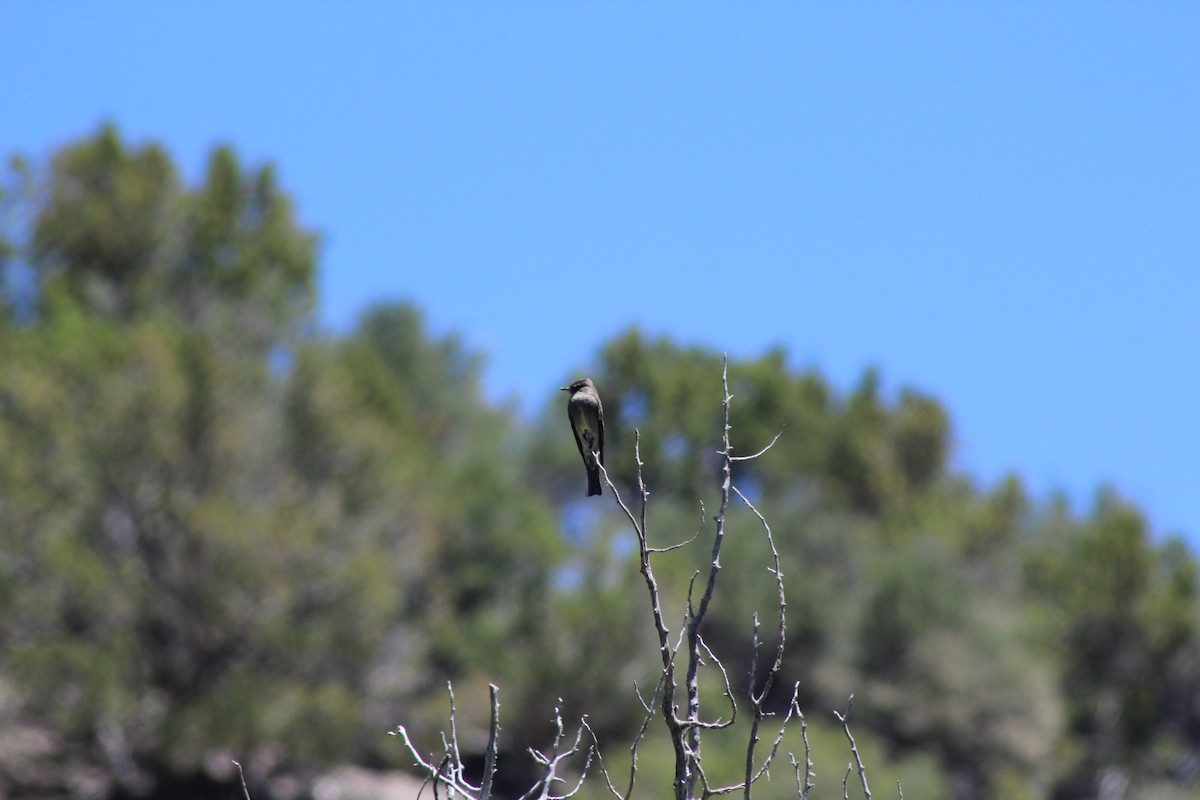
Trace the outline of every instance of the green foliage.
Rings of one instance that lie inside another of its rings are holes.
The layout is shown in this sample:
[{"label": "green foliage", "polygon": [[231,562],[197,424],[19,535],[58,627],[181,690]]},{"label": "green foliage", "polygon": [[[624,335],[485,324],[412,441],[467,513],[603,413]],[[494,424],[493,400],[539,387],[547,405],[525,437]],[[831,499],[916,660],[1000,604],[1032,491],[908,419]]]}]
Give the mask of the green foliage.
[{"label": "green foliage", "polygon": [[1146,780],[1176,775],[1189,748],[1194,748],[1199,718],[1192,700],[1200,686],[1196,560],[1176,539],[1153,547],[1140,514],[1108,489],[1100,493],[1090,518],[1076,521],[1058,514],[1048,520],[1039,542],[1029,553],[1026,570],[1028,584],[1040,603],[1048,637],[1064,645],[1058,650],[1071,744],[1062,771],[1064,793],[1082,797],[1094,790],[1095,776],[1103,769],[1117,764],[1133,777]]},{"label": "green foliage", "polygon": [[280,191],[271,166],[245,172],[230,147],[217,147],[210,156],[204,183],[193,190],[184,188],[167,154],[156,143],[130,149],[114,127],[107,124],[95,135],[58,151],[43,182],[25,201],[36,204],[27,258],[43,298],[42,314],[50,313],[55,297],[65,294],[91,312],[127,321],[164,312],[202,330],[225,345],[259,354],[282,341],[311,308],[315,265],[315,237],[295,222],[288,197]]},{"label": "green foliage", "polygon": [[105,125],[96,136],[64,149],[54,156],[45,202],[39,210],[32,237],[32,264],[42,283],[59,277],[78,301],[103,313],[127,318],[145,309],[161,283],[172,245],[171,238],[180,212],[178,179],[166,153],[154,144],[129,153],[114,127]]},{"label": "green foliage", "polygon": [[[235,752],[259,781],[275,772],[303,774],[343,760],[382,756],[378,734],[439,681],[497,667],[495,655],[534,639],[555,551],[552,514],[504,463],[512,422],[484,404],[477,390],[479,360],[452,337],[433,341],[409,306],[373,310],[354,334],[336,342],[300,339],[311,294],[314,238],[296,223],[269,167],[245,172],[229,148],[214,150],[204,182],[193,191],[181,186],[168,159],[155,144],[132,150],[108,127],[57,154],[42,189],[22,195],[33,232],[28,249],[13,254],[33,267],[38,295],[37,313],[21,324],[0,329],[0,641],[5,653],[0,682],[18,701],[4,706],[6,728],[56,734],[31,767],[0,752],[0,783],[51,794],[98,773],[103,791],[150,793],[183,775],[230,776],[213,765]],[[276,366],[280,347],[289,347],[290,369]]]},{"label": "green foliage", "polygon": [[[159,145],[130,146],[108,125],[40,165],[14,160],[0,190],[0,717],[0,795],[64,796],[86,784],[95,796],[167,796],[183,785],[230,786],[229,758],[244,762],[255,797],[272,797],[272,777],[303,778],[347,760],[405,767],[402,750],[381,734],[402,720],[431,739],[444,724],[446,679],[455,680],[463,747],[478,753],[487,722],[487,682],[503,687],[503,771],[519,785],[527,747],[545,745],[558,698],[567,719],[586,713],[615,771],[644,715],[632,685],[648,696],[658,677],[656,644],[628,529],[608,501],[587,503],[561,394],[527,427],[486,402],[479,385],[482,360],[457,334],[433,334],[418,309],[404,303],[372,307],[346,335],[314,335],[311,316],[317,237],[298,222],[271,166],[246,168],[230,147],[215,148],[197,185],[188,187]],[[844,391],[778,349],[729,363],[734,453],[768,452],[735,465],[733,481],[770,521],[787,587],[787,655],[769,709],[785,712],[794,682],[807,715],[819,785],[813,797],[840,797],[847,744],[827,712],[857,694],[852,722],[877,795],[900,781],[909,797],[1093,797],[1104,774],[1126,779],[1135,791],[1183,796],[1200,736],[1200,608],[1197,558],[1179,539],[1154,542],[1138,510],[1106,490],[1086,515],[1028,497],[1016,475],[984,488],[950,469],[951,418],[936,398],[906,386],[892,391],[874,368]],[[649,489],[651,546],[695,543],[655,557],[668,619],[679,620],[694,574],[707,566],[720,463],[721,355],[630,329],[601,347],[595,379],[605,400],[607,469],[629,499],[636,428]],[[768,543],[758,519],[740,504],[729,509],[721,575],[703,634],[743,699],[750,677],[751,621],[758,615],[762,648],[775,643],[777,599]],[[716,780],[736,780],[745,754],[741,728],[704,737],[705,762]],[[655,795],[671,760],[653,726],[642,748],[642,793]],[[781,759],[754,796],[794,796],[789,766]],[[707,674],[704,709],[721,714],[723,685]],[[803,752],[794,726],[782,751]]]}]

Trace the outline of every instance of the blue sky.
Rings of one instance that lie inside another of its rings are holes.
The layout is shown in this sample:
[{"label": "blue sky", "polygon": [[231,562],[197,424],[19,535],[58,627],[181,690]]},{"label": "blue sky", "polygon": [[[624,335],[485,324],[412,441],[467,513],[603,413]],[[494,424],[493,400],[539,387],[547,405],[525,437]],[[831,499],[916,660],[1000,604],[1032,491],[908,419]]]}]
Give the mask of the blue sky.
[{"label": "blue sky", "polygon": [[986,484],[1015,469],[1039,496],[1060,488],[1083,510],[1106,481],[1144,508],[1156,534],[1179,532],[1200,539],[1200,3],[360,3],[43,3],[5,2],[0,67],[0,151],[41,156],[111,119],[131,141],[160,140],[192,177],[215,142],[230,142],[248,162],[274,162],[304,221],[323,232],[320,320],[343,331],[372,300],[407,298],[424,308],[436,332],[455,330],[488,355],[488,394],[534,413],[568,375],[587,368],[602,341],[631,325],[746,357],[782,343],[797,367],[817,366],[846,390],[868,364],[880,367],[887,387],[913,384],[940,397],[955,418],[956,463]]}]

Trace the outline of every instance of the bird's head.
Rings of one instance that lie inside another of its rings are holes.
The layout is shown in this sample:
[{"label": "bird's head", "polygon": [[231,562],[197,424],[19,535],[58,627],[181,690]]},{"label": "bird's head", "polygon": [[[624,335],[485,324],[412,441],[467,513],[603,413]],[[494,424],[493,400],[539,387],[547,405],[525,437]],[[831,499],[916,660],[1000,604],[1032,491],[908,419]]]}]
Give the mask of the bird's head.
[{"label": "bird's head", "polygon": [[573,394],[586,388],[595,388],[593,383],[588,377],[574,382],[570,386],[560,387],[560,391],[567,391]]}]

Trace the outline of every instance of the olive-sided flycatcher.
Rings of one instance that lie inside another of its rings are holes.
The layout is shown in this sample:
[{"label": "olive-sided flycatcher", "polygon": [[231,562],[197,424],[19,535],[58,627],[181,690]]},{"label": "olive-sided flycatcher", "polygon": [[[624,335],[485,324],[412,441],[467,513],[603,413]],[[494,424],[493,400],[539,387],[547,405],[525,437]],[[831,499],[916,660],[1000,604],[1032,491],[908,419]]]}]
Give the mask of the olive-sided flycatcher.
[{"label": "olive-sided flycatcher", "polygon": [[602,405],[594,384],[590,379],[584,378],[560,390],[570,392],[570,398],[568,402],[568,416],[579,451],[587,470],[588,488],[588,496],[602,494],[599,468],[596,462],[597,456],[600,464],[604,464],[604,426]]}]

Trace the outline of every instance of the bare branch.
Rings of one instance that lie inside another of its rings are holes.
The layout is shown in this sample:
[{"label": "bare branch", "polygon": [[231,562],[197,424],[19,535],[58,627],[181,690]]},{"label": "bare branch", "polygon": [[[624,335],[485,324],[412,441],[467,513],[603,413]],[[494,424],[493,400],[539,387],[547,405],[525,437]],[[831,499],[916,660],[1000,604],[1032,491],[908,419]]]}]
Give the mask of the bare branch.
[{"label": "bare branch", "polygon": [[686,540],[677,544],[661,548],[656,548],[651,547],[647,550],[652,553],[663,553],[670,552],[691,544],[696,541],[703,529],[705,521],[705,510],[702,500],[700,503],[700,524],[693,536]]},{"label": "bare branch", "polygon": [[[683,724],[671,726],[676,758],[674,787],[677,800],[689,799],[698,780],[708,787],[700,770],[700,749],[699,690],[698,671],[702,660],[699,632],[711,601],[720,569],[720,554],[725,532],[725,520],[729,502],[731,469],[729,433],[730,429],[729,416],[731,396],[728,390],[728,363],[725,357],[722,374],[723,393],[722,469],[721,502],[719,511],[714,519],[715,529],[707,580],[698,606],[693,607],[689,587],[688,617],[686,626],[688,643],[688,659],[685,683],[686,707]],[[664,702],[664,715],[668,711]]]},{"label": "bare branch", "polygon": [[730,700],[731,716],[728,721],[717,720],[712,722],[697,722],[699,726],[706,729],[721,729],[729,727],[735,723],[737,716],[737,706],[733,696],[732,688],[727,671],[721,661],[711,650],[701,636],[700,643],[711,660],[716,665],[722,676],[725,689],[723,695]]},{"label": "bare branch", "polygon": [[[600,470],[614,497],[633,527],[638,540],[640,569],[647,587],[653,619],[658,639],[662,670],[656,696],[661,696],[660,709],[674,745],[677,767],[688,762],[688,753],[683,741],[686,730],[676,715],[674,666],[675,650],[670,645],[670,633],[663,614],[659,588],[650,563],[650,555],[656,551],[648,546],[646,524],[649,493],[644,481],[643,464],[640,454],[640,431],[635,429],[634,455],[636,480],[641,499],[639,512],[636,516],[625,503],[602,464]],[[648,729],[649,714],[631,746],[630,783],[624,797],[628,798],[632,792],[636,776],[637,762],[636,753],[638,745]],[[685,788],[676,775],[676,797],[687,797],[679,792]],[[622,797],[609,781],[609,788],[616,796]]]},{"label": "bare branch", "polygon": [[[604,778],[607,786],[611,794],[618,800],[623,800],[623,797],[613,783],[609,772],[605,766],[602,753],[599,746],[598,738],[585,717],[581,721],[581,725],[587,729],[592,739],[592,751],[595,753],[601,774]],[[636,763],[636,752],[633,753],[633,759]],[[630,791],[632,790],[632,778],[631,780]],[[628,798],[628,792],[624,797]],[[632,770],[635,774],[636,769]]]},{"label": "bare branch", "polygon": [[446,785],[450,791],[462,793],[468,797],[478,797],[479,788],[472,786],[464,780],[460,778],[457,770],[453,764],[449,764],[449,769],[446,768],[452,757],[449,751],[443,754],[443,758],[436,764],[423,758],[412,741],[405,727],[401,725],[390,733],[401,738],[406,748],[415,760],[415,764],[434,782],[435,798],[438,784]]},{"label": "bare branch", "polygon": [[[758,729],[765,714],[764,703],[781,668],[786,642],[786,602],[783,578],[778,551],[769,525],[763,515],[735,485],[733,490],[759,520],[763,527],[773,560],[771,571],[776,579],[778,618],[777,640],[773,661],[761,688],[756,691],[755,684],[758,672],[759,624],[757,613],[754,617],[748,693],[754,712],[746,752],[744,783],[745,798],[749,800],[752,782],[758,778],[754,773],[754,752],[759,739]],[[766,770],[775,756],[783,731],[782,727],[771,753],[758,774]],[[788,713],[789,718],[795,706],[798,688],[797,684]]]},{"label": "bare branch", "polygon": [[554,785],[562,782],[562,778],[558,777],[558,771],[562,762],[579,752],[584,730],[591,732],[585,718],[581,719],[573,743],[564,751],[560,751],[564,730],[561,714],[562,702],[560,698],[555,710],[555,719],[556,731],[553,741],[551,753],[547,755],[530,748],[530,752],[534,759],[545,767],[542,777],[520,800],[565,800],[575,795],[580,789],[590,767],[593,753],[597,752],[596,748],[589,746],[585,763],[575,787],[565,794],[555,796],[552,792]]},{"label": "bare branch", "polygon": [[[639,539],[644,539],[644,530],[639,524],[636,517],[623,500],[618,489],[611,479],[605,467],[597,460],[597,465],[605,482],[618,504],[632,524]],[[635,457],[639,474],[642,464],[640,460],[639,448],[636,443],[640,437],[639,433],[635,428]]]},{"label": "bare branch", "polygon": [[770,527],[762,513],[734,486],[733,490],[759,520],[763,527],[773,560],[772,572],[776,581],[778,605],[778,636],[774,661],[762,688],[757,697],[751,692],[751,699],[760,704],[769,692],[782,665],[786,639],[786,599],[779,555]]},{"label": "bare branch", "polygon": [[803,714],[797,706],[797,713],[799,716],[801,727],[801,733],[805,754],[805,780],[803,788],[800,794],[801,800],[807,800],[810,790],[814,787],[813,779],[815,775],[813,771],[813,764],[811,758],[811,750],[807,735],[807,723]]},{"label": "bare branch", "polygon": [[744,456],[730,456],[730,460],[736,462],[753,460],[761,456],[771,449],[782,435],[783,431],[782,429],[772,440],[769,444],[755,454]]},{"label": "bare branch", "polygon": [[725,522],[731,487],[731,472],[729,432],[731,428],[729,420],[730,403],[732,396],[728,394],[727,363],[726,357],[722,376],[725,395],[723,406],[724,418],[722,438],[723,448],[720,452],[723,458],[722,473],[722,494],[720,508],[714,520],[716,527],[712,548],[708,579],[698,608],[693,616],[689,626],[697,631],[705,616],[715,588],[717,577],[721,568],[720,561],[720,554],[725,532]]},{"label": "bare branch", "polygon": [[250,794],[246,782],[243,770],[241,763],[236,760],[232,760],[232,763],[236,766],[241,784],[241,786],[245,800],[251,800]]},{"label": "bare branch", "polygon": [[771,764],[776,757],[786,731],[787,726],[791,719],[793,714],[799,712],[798,700],[799,682],[796,682],[788,711],[780,725],[768,756],[758,770],[751,779],[751,783],[756,781],[769,770]]},{"label": "bare branch", "polygon": [[[794,693],[792,703],[789,707],[789,711],[782,721],[774,739],[769,754],[757,771],[751,774],[739,783],[716,789],[711,789],[705,786],[705,796],[727,794],[743,790],[745,798],[750,798],[753,784],[768,773],[770,767],[777,755],[793,712],[799,714],[799,710]],[[793,767],[798,769],[793,755],[792,759]],[[808,748],[805,732],[806,756]],[[796,684],[796,692],[798,694],[799,684]],[[807,797],[807,788],[803,796]]]},{"label": "bare branch", "polygon": [[792,767],[797,786],[797,795],[800,800],[807,800],[807,788],[801,781],[799,764],[795,757],[794,753],[788,752],[789,760]]},{"label": "bare branch", "polygon": [[870,800],[871,794],[868,785],[865,769],[857,749],[855,741],[850,731],[847,721],[849,715],[852,708],[854,696],[852,693],[849,697],[846,711],[843,715],[834,709],[834,713],[837,718],[842,724],[844,732],[848,739],[850,744],[852,754],[855,760],[861,784],[866,800]]},{"label": "bare branch", "polygon": [[[491,720],[489,738],[485,753],[484,773],[481,784],[480,795],[480,800],[490,800],[492,783],[496,768],[497,743],[499,728],[499,712],[498,689],[494,684],[489,684],[489,689],[491,709]],[[455,745],[456,757],[458,752],[457,741]]]},{"label": "bare branch", "polygon": [[[455,698],[451,681],[447,681],[447,689],[449,697],[450,709],[450,713],[449,720],[451,732],[451,740],[453,748],[453,754],[452,769],[459,770],[458,775],[461,778],[461,770],[462,760],[457,736],[456,721],[456,709]],[[443,744],[445,747],[445,741],[443,737]]]}]

